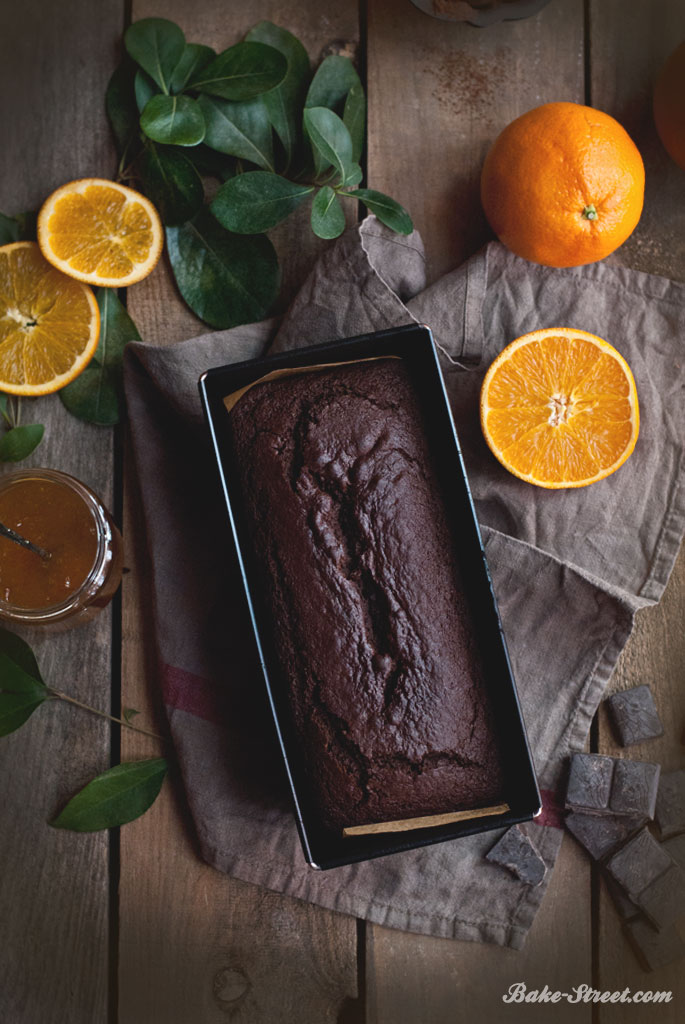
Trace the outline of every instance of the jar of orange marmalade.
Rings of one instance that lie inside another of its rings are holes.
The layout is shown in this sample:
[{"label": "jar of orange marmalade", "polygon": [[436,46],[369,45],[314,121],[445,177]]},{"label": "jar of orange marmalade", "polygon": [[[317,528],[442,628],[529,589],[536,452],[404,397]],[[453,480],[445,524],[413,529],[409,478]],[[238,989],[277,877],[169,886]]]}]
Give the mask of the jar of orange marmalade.
[{"label": "jar of orange marmalade", "polygon": [[0,522],[48,553],[49,557],[45,558],[0,535],[0,619],[29,626],[62,626],[66,628],[89,620],[110,602],[121,580],[123,561],[123,548],[120,534],[103,504],[87,486],[65,473],[49,469],[31,469],[0,475]]}]

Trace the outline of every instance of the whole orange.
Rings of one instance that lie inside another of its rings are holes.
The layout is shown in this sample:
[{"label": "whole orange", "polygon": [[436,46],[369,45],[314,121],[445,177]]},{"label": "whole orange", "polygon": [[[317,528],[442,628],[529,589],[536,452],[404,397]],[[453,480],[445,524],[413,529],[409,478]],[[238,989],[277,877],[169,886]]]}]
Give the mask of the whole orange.
[{"label": "whole orange", "polygon": [[685,169],[685,42],[683,42],[672,53],[661,70],[655,84],[653,100],[654,114],[657,131],[668,153],[681,168]]},{"label": "whole orange", "polygon": [[644,166],[639,151],[623,127],[613,117],[593,108],[569,102],[553,102],[534,108],[510,123],[496,139],[486,157],[481,178],[481,197],[486,216],[499,239],[515,253],[531,261],[555,267],[576,266],[600,260],[620,246],[633,231],[641,215],[644,195]]}]

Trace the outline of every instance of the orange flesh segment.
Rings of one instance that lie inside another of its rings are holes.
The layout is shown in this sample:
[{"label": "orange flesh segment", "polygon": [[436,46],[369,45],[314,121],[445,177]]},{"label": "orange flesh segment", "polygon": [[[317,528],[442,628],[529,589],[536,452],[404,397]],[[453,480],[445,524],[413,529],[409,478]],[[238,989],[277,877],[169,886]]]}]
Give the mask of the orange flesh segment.
[{"label": "orange flesh segment", "polygon": [[482,415],[485,434],[492,450],[508,469],[543,486],[561,486],[600,479],[627,458],[637,435],[638,415],[635,387],[627,365],[606,343],[601,346],[577,333],[569,331],[569,336],[550,334],[540,337],[538,331],[535,339],[516,348],[489,373],[484,384]]},{"label": "orange flesh segment", "polygon": [[39,387],[70,372],[94,342],[93,334],[97,334],[97,314],[92,305],[92,293],[83,285],[66,277],[46,262],[35,243],[0,248],[0,387],[9,385]]},{"label": "orange flesh segment", "polygon": [[95,274],[104,278],[123,278],[131,274],[135,265],[145,262],[153,246],[154,238],[149,214],[140,203],[129,200],[118,190],[99,185],[86,188],[83,192],[68,193],[57,200],[48,221],[50,247],[58,259],[66,261],[73,270],[86,274]]}]

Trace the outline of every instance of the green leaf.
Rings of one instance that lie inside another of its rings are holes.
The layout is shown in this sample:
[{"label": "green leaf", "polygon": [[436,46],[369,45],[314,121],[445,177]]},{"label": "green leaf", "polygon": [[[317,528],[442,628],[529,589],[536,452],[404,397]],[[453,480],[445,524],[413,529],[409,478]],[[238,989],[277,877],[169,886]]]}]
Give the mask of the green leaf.
[{"label": "green leaf", "polygon": [[214,150],[247,160],[267,170],[274,171],[274,162],[271,126],[265,106],[260,98],[240,103],[235,103],[208,96],[200,96],[198,103],[202,111],[206,126],[205,143]]},{"label": "green leaf", "polygon": [[32,714],[48,697],[47,688],[40,678],[35,678],[33,674],[28,672],[5,652],[0,652],[0,737],[7,735],[22,726]]},{"label": "green leaf", "polygon": [[[16,634],[10,631],[0,627],[0,654],[5,655],[17,665],[36,682],[44,686],[35,656],[29,644]],[[3,687],[0,682],[0,690]]]},{"label": "green leaf", "polygon": [[39,424],[28,424],[12,428],[0,437],[0,462],[18,462],[29,456],[39,444],[43,437],[45,428]]},{"label": "green leaf", "polygon": [[57,817],[50,822],[53,827],[80,832],[91,832],[120,826],[136,819],[146,812],[158,796],[168,769],[167,759],[159,758],[133,762],[126,762],[111,768],[95,778],[70,800]]},{"label": "green leaf", "polygon": [[37,223],[38,211],[27,211],[17,215],[15,218],[19,226],[19,240],[24,241],[37,241]]},{"label": "green leaf", "polygon": [[[324,60],[316,71],[305,100],[305,108],[325,107],[342,116],[347,95],[355,86],[362,90],[361,82],[354,66],[348,58],[337,55],[331,55]],[[315,147],[314,154],[315,173],[318,178],[329,164]],[[358,160],[359,156],[352,159]]]},{"label": "green leaf", "polygon": [[202,210],[194,220],[180,227],[167,229],[167,248],[173,271],[181,294],[193,311],[203,320],[214,327],[226,328],[263,319],[268,312],[277,294],[279,282],[278,263],[275,251],[268,238],[260,235],[251,238],[226,232],[207,210]]},{"label": "green leaf", "polygon": [[264,95],[262,99],[270,121],[282,143],[285,155],[287,169],[294,157],[299,144],[301,125],[301,113],[311,73],[309,58],[306,50],[300,41],[289,32],[268,21],[261,21],[246,35],[246,40],[260,42],[271,46],[284,55],[288,63],[287,73],[281,84]]},{"label": "green leaf", "polygon": [[311,217],[311,228],[317,236],[326,239],[336,238],[344,231],[346,223],[344,212],[334,191],[330,186],[324,186],[317,194],[312,204]]},{"label": "green leaf", "polygon": [[123,718],[126,722],[130,724],[133,719],[140,714],[139,710],[132,708],[126,707],[122,709]]},{"label": "green leaf", "polygon": [[0,213],[0,245],[4,245],[19,241],[35,241],[37,237],[37,211],[27,211],[10,217]]},{"label": "green leaf", "polygon": [[46,697],[48,693],[47,687],[40,677],[32,671],[28,671],[6,652],[2,651],[0,655],[0,691],[4,694],[24,694],[36,697],[41,696]]},{"label": "green leaf", "polygon": [[326,107],[342,115],[345,98],[354,86],[362,86],[359,76],[350,59],[339,55],[331,55],[324,59],[317,70],[312,81],[305,100],[305,108]]},{"label": "green leaf", "polygon": [[346,193],[346,194],[362,201],[367,207],[372,212],[387,226],[397,233],[404,234],[410,234],[413,229],[413,222],[406,209],[394,200],[380,192],[368,189],[357,189]]},{"label": "green leaf", "polygon": [[307,196],[314,191],[313,186],[293,183],[278,175],[263,171],[255,171],[241,174],[227,181],[218,191],[210,207],[213,214],[224,227],[231,231],[242,234],[255,234],[269,230],[293,212]]},{"label": "green leaf", "polygon": [[140,341],[141,337],[134,322],[119,299],[115,289],[107,288],[100,288],[96,296],[100,312],[100,331],[98,343],[94,358],[99,364],[114,369],[120,368],[122,363],[124,348],[129,341]]},{"label": "green leaf", "polygon": [[0,213],[0,245],[10,244],[19,240],[19,225],[16,219]]},{"label": "green leaf", "polygon": [[192,77],[196,75],[216,57],[216,53],[211,47],[200,44],[187,43],[181,57],[171,76],[170,89],[171,93],[180,93],[185,89]]},{"label": "green leaf", "polygon": [[61,401],[67,410],[77,418],[101,426],[112,426],[120,421],[120,401],[119,390],[116,378],[106,367],[90,363],[74,381],[64,387],[60,392]]},{"label": "green leaf", "polygon": [[344,184],[347,186],[353,186],[357,185],[361,182],[363,175],[361,167],[358,163],[353,163],[348,166]]},{"label": "green leaf", "polygon": [[[137,109],[140,115],[145,108],[150,100],[156,95],[160,95],[160,91],[153,79],[139,68],[135,75],[134,84],[135,98]],[[140,122],[138,117],[137,124]]]},{"label": "green leaf", "polygon": [[343,114],[343,121],[349,132],[352,140],[352,159],[355,163],[359,162],[363,150],[366,115],[366,100],[362,85],[359,80],[351,88],[346,97]]},{"label": "green leaf", "polygon": [[345,183],[347,174],[352,170],[352,140],[348,130],[339,116],[328,108],[322,107],[315,107],[304,110],[304,124],[308,135],[315,149],[322,157],[324,166],[333,165],[339,174],[341,184]]},{"label": "green leaf", "polygon": [[107,86],[105,97],[105,106],[115,140],[117,152],[120,158],[137,134],[139,117],[134,90],[134,81],[136,70],[134,63],[126,56],[114,71]]},{"label": "green leaf", "polygon": [[165,94],[169,94],[171,77],[183,55],[186,43],[183,32],[176,24],[166,19],[156,18],[147,18],[134,23],[127,29],[124,38],[125,46],[128,53],[152,78]]},{"label": "green leaf", "polygon": [[140,121],[141,127],[148,137],[160,143],[184,146],[195,146],[203,140],[205,133],[204,117],[197,101],[186,96],[174,96],[158,95],[151,98],[142,113]]},{"label": "green leaf", "polygon": [[222,52],[190,81],[189,88],[233,101],[241,101],[251,99],[279,85],[287,73],[288,63],[285,57],[274,48],[258,42],[241,42]]},{"label": "green leaf", "polygon": [[203,143],[187,150],[187,157],[200,174],[210,175],[222,181],[234,175],[236,160],[213,149]]},{"label": "green leaf", "polygon": [[136,326],[119,299],[115,289],[102,288],[97,291],[97,299],[100,312],[100,331],[97,349],[92,361],[78,377],[59,392],[62,402],[69,411],[78,418],[102,426],[109,426],[119,422],[121,405],[121,371],[124,347],[129,341],[141,339]]},{"label": "green leaf", "polygon": [[165,225],[174,226],[189,220],[197,213],[203,202],[204,192],[202,181],[195,167],[185,154],[169,147],[157,145],[151,141],[145,147],[139,162],[139,168],[143,183],[143,190],[157,209]]}]

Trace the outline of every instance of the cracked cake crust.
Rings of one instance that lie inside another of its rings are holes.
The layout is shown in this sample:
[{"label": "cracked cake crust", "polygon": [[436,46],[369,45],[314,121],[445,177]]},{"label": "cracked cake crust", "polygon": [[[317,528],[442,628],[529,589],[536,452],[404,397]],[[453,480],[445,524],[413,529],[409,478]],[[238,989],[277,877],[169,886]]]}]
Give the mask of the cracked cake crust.
[{"label": "cracked cake crust", "polygon": [[260,585],[273,626],[273,640],[312,791],[326,826],[336,828],[477,807],[496,802],[502,797],[502,770],[488,693],[456,557],[456,540],[449,528],[422,423],[420,408],[404,364],[398,359],[382,359],[285,377],[253,386],[230,411],[231,433]]}]

